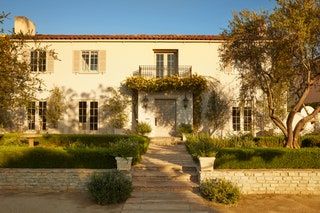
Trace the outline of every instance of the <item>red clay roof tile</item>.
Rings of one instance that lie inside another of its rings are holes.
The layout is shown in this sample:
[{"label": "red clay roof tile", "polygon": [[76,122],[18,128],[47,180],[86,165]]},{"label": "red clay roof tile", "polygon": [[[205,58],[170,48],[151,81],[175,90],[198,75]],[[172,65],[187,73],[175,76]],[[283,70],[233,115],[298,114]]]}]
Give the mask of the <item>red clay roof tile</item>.
[{"label": "red clay roof tile", "polygon": [[145,34],[127,35],[69,35],[49,34],[38,34],[34,36],[32,36],[33,39],[48,40],[223,40],[223,36],[219,35],[172,35],[174,34],[166,35],[149,35]]}]

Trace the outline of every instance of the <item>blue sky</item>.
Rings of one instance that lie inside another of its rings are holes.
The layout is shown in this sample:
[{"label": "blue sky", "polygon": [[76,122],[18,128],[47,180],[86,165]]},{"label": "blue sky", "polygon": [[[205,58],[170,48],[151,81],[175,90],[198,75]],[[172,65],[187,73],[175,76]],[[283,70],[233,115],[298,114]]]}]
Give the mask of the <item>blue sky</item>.
[{"label": "blue sky", "polygon": [[13,16],[27,16],[37,25],[37,33],[44,34],[219,34],[223,28],[226,28],[233,12],[244,9],[257,10],[272,10],[275,6],[275,0],[0,0],[0,10],[10,14],[10,19],[6,20],[3,27],[6,32],[13,28]]}]

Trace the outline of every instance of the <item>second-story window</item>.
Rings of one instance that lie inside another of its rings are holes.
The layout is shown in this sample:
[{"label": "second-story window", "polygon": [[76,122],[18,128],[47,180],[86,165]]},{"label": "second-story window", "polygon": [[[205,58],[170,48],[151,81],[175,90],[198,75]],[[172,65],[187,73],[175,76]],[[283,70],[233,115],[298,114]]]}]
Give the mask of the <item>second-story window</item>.
[{"label": "second-story window", "polygon": [[156,66],[156,77],[160,77],[176,75],[179,74],[178,71],[178,50],[170,50],[172,49],[164,50],[159,50],[155,49],[154,52],[155,52]]},{"label": "second-story window", "polygon": [[82,71],[98,71],[98,51],[82,51]]},{"label": "second-story window", "polygon": [[47,70],[47,68],[46,63],[47,65],[46,51],[41,51],[37,50],[35,51],[31,51],[30,66],[31,64],[31,71],[36,72],[46,72]]}]

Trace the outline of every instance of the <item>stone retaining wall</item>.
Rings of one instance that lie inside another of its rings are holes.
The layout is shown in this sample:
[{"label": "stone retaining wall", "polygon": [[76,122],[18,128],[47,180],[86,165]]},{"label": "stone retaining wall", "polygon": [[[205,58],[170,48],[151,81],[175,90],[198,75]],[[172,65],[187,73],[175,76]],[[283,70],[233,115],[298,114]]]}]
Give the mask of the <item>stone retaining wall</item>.
[{"label": "stone retaining wall", "polygon": [[108,169],[101,169],[97,170],[93,169],[0,169],[0,190],[35,191],[53,192],[64,191],[82,191],[86,190],[86,185],[89,180],[91,175],[96,172],[100,173],[108,171]]},{"label": "stone retaining wall", "polygon": [[215,170],[212,172],[200,172],[199,177],[201,181],[212,178],[223,178],[232,182],[239,186],[243,194],[320,194],[320,170],[295,170],[289,169],[291,170]]}]

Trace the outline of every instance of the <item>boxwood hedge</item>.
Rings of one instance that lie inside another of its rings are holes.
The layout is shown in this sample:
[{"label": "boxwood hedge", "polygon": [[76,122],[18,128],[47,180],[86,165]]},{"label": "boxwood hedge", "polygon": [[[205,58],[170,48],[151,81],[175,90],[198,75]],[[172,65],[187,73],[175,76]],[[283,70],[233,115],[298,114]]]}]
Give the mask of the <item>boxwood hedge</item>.
[{"label": "boxwood hedge", "polygon": [[320,149],[316,148],[290,149],[286,148],[221,148],[216,155],[215,168],[222,169],[276,169],[320,169]]},{"label": "boxwood hedge", "polygon": [[110,154],[110,150],[106,148],[53,148],[37,147],[31,148],[27,147],[7,146],[9,147],[0,146],[0,167],[5,168],[85,168],[100,169],[105,168],[107,169],[112,168],[116,168],[116,163],[114,157]]}]

